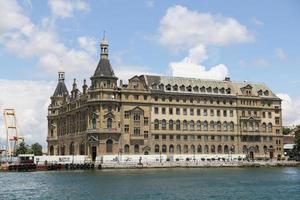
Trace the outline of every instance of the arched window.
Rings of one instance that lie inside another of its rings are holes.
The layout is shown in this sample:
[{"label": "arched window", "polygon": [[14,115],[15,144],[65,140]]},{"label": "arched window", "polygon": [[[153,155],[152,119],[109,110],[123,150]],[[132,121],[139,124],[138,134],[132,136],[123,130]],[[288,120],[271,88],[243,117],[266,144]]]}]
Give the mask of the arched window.
[{"label": "arched window", "polygon": [[265,132],[266,132],[266,123],[263,123],[262,126],[262,131]]},{"label": "arched window", "polygon": [[83,143],[81,143],[79,147],[80,156],[81,155],[85,155],[85,144]]},{"label": "arched window", "polygon": [[246,131],[247,131],[247,122],[243,122],[243,130]]},{"label": "arched window", "polygon": [[154,128],[155,130],[159,130],[159,121],[160,120],[156,119],[154,121]]},{"label": "arched window", "polygon": [[249,122],[249,128],[248,126],[249,130],[248,128],[249,131],[253,131],[253,122]]},{"label": "arched window", "polygon": [[200,131],[201,129],[201,123],[199,119],[197,122],[197,126],[196,124],[197,128],[197,130]]},{"label": "arched window", "polygon": [[169,147],[169,151],[170,153],[174,153],[174,146],[171,144]]},{"label": "arched window", "polygon": [[166,153],[167,151],[167,146],[166,145],[162,145],[162,153]]},{"label": "arched window", "polygon": [[173,120],[169,120],[169,130],[173,130]]},{"label": "arched window", "polygon": [[268,132],[272,132],[272,123],[268,123]]},{"label": "arched window", "polygon": [[112,120],[113,119],[109,118],[107,120],[107,128],[110,129],[112,128]]},{"label": "arched window", "polygon": [[178,145],[176,147],[176,152],[177,154],[181,154],[181,147],[182,146]]},{"label": "arched window", "polygon": [[190,130],[194,130],[194,121],[192,119],[190,122]]},{"label": "arched window", "polygon": [[259,131],[259,123],[257,122],[255,122],[255,131]]},{"label": "arched window", "polygon": [[204,121],[203,126],[204,131],[208,131],[208,122],[206,121]]},{"label": "arched window", "polygon": [[49,149],[50,153],[50,155],[54,155],[54,147],[51,145]]},{"label": "arched window", "polygon": [[134,119],[135,123],[139,122],[140,120],[140,115],[138,114],[134,114]]},{"label": "arched window", "polygon": [[204,148],[204,153],[208,154],[209,153],[209,149],[208,145],[205,145]]},{"label": "arched window", "polygon": [[246,145],[243,145],[243,153],[246,154],[248,153],[248,150]]},{"label": "arched window", "polygon": [[63,145],[62,144],[61,149],[60,155],[65,155],[65,146]]},{"label": "arched window", "polygon": [[134,153],[137,154],[139,153],[139,146],[140,145],[136,144],[134,146]]},{"label": "arched window", "polygon": [[211,153],[215,153],[215,145],[212,145],[211,148]]},{"label": "arched window", "polygon": [[199,145],[197,147],[197,153],[202,153],[202,147],[203,146]]},{"label": "arched window", "polygon": [[159,145],[155,145],[155,153],[159,153],[160,152],[159,147]]},{"label": "arched window", "polygon": [[191,145],[191,153],[195,153],[195,146],[193,145]]},{"label": "arched window", "polygon": [[229,150],[228,145],[225,145],[224,148],[224,152],[225,154],[229,154]]},{"label": "arched window", "polygon": [[259,153],[259,146],[257,144],[255,147],[255,153]]},{"label": "arched window", "polygon": [[166,120],[164,118],[161,123],[162,125],[162,130],[166,130]]},{"label": "arched window", "polygon": [[183,153],[187,154],[188,152],[188,145],[184,145],[183,149]]},{"label": "arched window", "polygon": [[228,127],[226,120],[224,123],[223,121],[223,131],[227,131],[227,127]]},{"label": "arched window", "polygon": [[74,155],[74,142],[71,142],[69,146],[69,155]]},{"label": "arched window", "polygon": [[215,130],[214,122],[212,120],[210,123],[210,130],[213,131]]},{"label": "arched window", "polygon": [[129,145],[127,143],[124,147],[124,153],[127,154],[129,153],[130,149]]},{"label": "arched window", "polygon": [[185,119],[183,122],[183,130],[187,130],[187,121]]},{"label": "arched window", "polygon": [[177,120],[176,123],[176,130],[180,130],[181,129],[180,124],[180,120]]},{"label": "arched window", "polygon": [[266,145],[262,148],[264,149],[264,153],[267,153],[268,149]]},{"label": "arched window", "polygon": [[222,146],[220,145],[219,144],[217,150],[220,155],[222,152]]},{"label": "arched window", "polygon": [[235,152],[235,147],[236,146],[232,145],[230,151],[231,149],[231,153],[234,154]]},{"label": "arched window", "polygon": [[232,122],[230,122],[230,131],[233,132],[234,130],[234,123]]},{"label": "arched window", "polygon": [[109,138],[106,142],[106,153],[112,153],[113,149],[113,141],[110,139]]},{"label": "arched window", "polygon": [[217,131],[221,131],[221,122],[219,120],[217,123]]},{"label": "arched window", "polygon": [[92,120],[93,129],[96,129],[96,117],[93,117]]}]

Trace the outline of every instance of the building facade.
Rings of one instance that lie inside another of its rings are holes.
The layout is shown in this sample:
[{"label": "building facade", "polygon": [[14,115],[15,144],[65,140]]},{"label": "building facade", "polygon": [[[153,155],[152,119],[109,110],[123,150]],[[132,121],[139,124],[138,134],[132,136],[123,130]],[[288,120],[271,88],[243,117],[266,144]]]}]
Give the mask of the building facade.
[{"label": "building facade", "polygon": [[100,60],[94,74],[90,79],[92,84],[88,86],[85,79],[80,92],[75,79],[70,94],[64,82],[65,77],[64,72],[59,72],[58,83],[48,109],[48,155],[88,155],[94,160],[97,156],[113,154],[168,154],[245,154],[252,158],[280,158],[283,154],[282,127],[281,101],[264,83],[234,82],[227,78],[223,81],[147,75],[135,76],[128,80],[128,84],[117,83],[118,79],[115,75],[108,58],[108,40],[103,39],[100,46],[101,50]]}]

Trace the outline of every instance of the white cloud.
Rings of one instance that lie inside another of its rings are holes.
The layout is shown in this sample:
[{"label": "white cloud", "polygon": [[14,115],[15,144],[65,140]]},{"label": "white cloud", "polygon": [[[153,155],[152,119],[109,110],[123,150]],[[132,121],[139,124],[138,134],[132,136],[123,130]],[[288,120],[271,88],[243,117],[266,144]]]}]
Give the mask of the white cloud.
[{"label": "white cloud", "polygon": [[288,94],[282,93],[277,94],[277,96],[282,99],[282,107],[283,121],[283,125],[288,126],[295,125],[299,125],[300,123],[300,98],[298,98],[292,99]]},{"label": "white cloud", "polygon": [[[0,44],[4,46],[9,51],[20,57],[31,58],[33,57],[38,59],[38,63],[40,67],[48,72],[56,72],[61,66],[63,63],[63,67],[67,73],[74,73],[91,71],[97,63],[93,56],[89,52],[81,50],[78,50],[66,47],[59,39],[54,30],[45,29],[43,25],[40,27],[34,24],[28,17],[24,15],[21,7],[17,3],[17,1],[12,0],[10,1],[0,0],[0,4],[1,14],[7,17],[0,17]],[[85,46],[85,50],[86,50],[87,46]]]},{"label": "white cloud", "polygon": [[264,23],[255,17],[252,17],[251,20],[252,23],[257,26],[263,26],[264,24]]},{"label": "white cloud", "polygon": [[[0,80],[0,110],[8,108],[13,108],[16,110],[17,120],[19,131],[21,136],[25,137],[25,142],[31,144],[29,143],[37,142],[41,143],[46,148],[47,126],[47,108],[50,101],[49,97],[53,94],[55,86],[55,82],[37,81],[9,80]],[[0,118],[0,124],[3,125],[3,117],[1,113]],[[4,127],[2,126],[0,131],[4,134]],[[2,145],[4,141],[3,135],[1,138]]]},{"label": "white cloud", "polygon": [[78,38],[78,40],[80,47],[87,51],[88,52],[92,54],[95,54],[97,51],[97,43],[96,39],[92,37],[82,36]]},{"label": "white cloud", "polygon": [[288,57],[287,56],[283,50],[284,49],[279,48],[275,48],[274,50],[276,55],[279,59],[284,60]]},{"label": "white cloud", "polygon": [[168,9],[165,15],[160,21],[159,34],[159,39],[160,43],[166,46],[173,51],[188,51],[188,56],[181,61],[177,62],[171,62],[169,65],[172,75],[177,76],[181,76],[214,79],[223,79],[229,74],[226,65],[220,64],[208,69],[204,66],[199,63],[201,63],[208,58],[206,50],[207,47],[212,45],[217,46],[222,46],[237,43],[249,42],[254,40],[254,36],[248,31],[246,27],[239,23],[236,19],[229,17],[225,17],[208,13],[203,13],[189,10],[185,7],[178,5],[168,8]]},{"label": "white cloud", "polygon": [[265,67],[269,66],[269,63],[266,59],[262,58],[257,58],[259,59],[255,59],[253,62],[254,65],[258,66]]},{"label": "white cloud", "polygon": [[54,16],[62,18],[73,17],[73,12],[76,11],[88,11],[89,9],[89,5],[85,2],[81,0],[49,0],[48,3],[49,7],[50,6],[52,13]]},{"label": "white cloud", "polygon": [[205,45],[224,45],[234,43],[247,42],[252,40],[255,38],[250,33],[245,26],[241,25],[238,21],[233,18],[228,17],[216,16],[209,13],[203,13],[189,10],[185,7],[178,5],[168,8],[168,9],[165,15],[161,20],[159,29],[160,35],[160,42],[165,45],[171,48],[175,48],[180,49],[190,48],[196,46],[200,44]]}]

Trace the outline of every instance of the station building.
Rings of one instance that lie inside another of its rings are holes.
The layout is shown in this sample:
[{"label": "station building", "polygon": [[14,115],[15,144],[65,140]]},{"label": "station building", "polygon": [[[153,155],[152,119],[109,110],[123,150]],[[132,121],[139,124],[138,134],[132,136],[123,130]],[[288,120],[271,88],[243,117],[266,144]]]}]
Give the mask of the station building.
[{"label": "station building", "polygon": [[99,63],[94,73],[90,79],[90,86],[85,79],[81,88],[79,88],[75,79],[70,93],[65,84],[65,72],[58,72],[58,83],[51,100],[48,110],[48,134],[47,139],[49,155],[89,155],[93,160],[98,156],[105,155],[138,154],[148,155],[159,154],[171,155],[176,154],[211,154],[216,155],[245,154],[251,158],[280,158],[283,154],[282,117],[281,100],[264,83],[239,82],[231,81],[229,77],[222,81],[191,78],[147,75],[137,75],[128,80],[128,84],[123,84],[115,75],[108,57],[108,41],[104,38],[100,43],[101,53]]}]

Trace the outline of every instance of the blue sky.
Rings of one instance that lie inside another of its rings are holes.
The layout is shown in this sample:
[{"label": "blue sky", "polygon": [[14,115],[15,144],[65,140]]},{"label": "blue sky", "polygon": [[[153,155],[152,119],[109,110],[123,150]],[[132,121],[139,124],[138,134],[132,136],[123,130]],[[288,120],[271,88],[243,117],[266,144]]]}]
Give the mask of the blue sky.
[{"label": "blue sky", "polygon": [[[23,129],[30,132],[37,124],[42,124],[28,137],[36,138],[40,131],[44,137],[45,118],[44,114],[48,99],[51,94],[57,78],[57,71],[61,68],[65,69],[68,85],[75,76],[81,84],[82,78],[89,78],[94,72],[99,56],[99,42],[103,35],[104,29],[110,44],[110,59],[117,75],[124,80],[135,74],[148,73],[166,75],[185,76],[221,79],[229,75],[232,80],[243,81],[264,82],[277,94],[284,99],[284,123],[289,124],[300,123],[300,112],[295,112],[295,108],[300,108],[300,82],[299,78],[300,68],[300,42],[299,38],[300,32],[300,2],[296,0],[278,1],[270,0],[256,1],[184,0],[180,1],[130,0],[26,0],[10,1],[0,0],[0,23],[0,58],[1,62],[0,73],[0,88],[9,88],[16,91],[25,101],[21,103],[11,92],[0,95],[0,109],[9,106],[19,108],[21,117],[32,119],[29,127],[24,120],[20,122]],[[45,91],[38,94],[25,92],[29,88],[38,91]],[[43,110],[40,115],[36,112],[37,105]],[[30,103],[25,102],[35,101],[34,105]],[[26,117],[22,111],[27,111]]]}]

